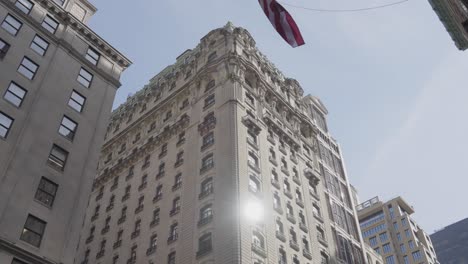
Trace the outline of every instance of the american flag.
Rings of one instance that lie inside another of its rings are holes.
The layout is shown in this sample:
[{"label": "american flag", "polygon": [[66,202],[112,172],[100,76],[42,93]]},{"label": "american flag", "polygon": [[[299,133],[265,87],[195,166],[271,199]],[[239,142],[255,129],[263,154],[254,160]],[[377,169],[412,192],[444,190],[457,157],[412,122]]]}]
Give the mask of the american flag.
[{"label": "american flag", "polygon": [[270,21],[273,26],[286,42],[287,42],[293,47],[297,47],[305,44],[299,29],[297,25],[292,17],[283,6],[279,4],[276,0],[258,0],[265,14]]}]

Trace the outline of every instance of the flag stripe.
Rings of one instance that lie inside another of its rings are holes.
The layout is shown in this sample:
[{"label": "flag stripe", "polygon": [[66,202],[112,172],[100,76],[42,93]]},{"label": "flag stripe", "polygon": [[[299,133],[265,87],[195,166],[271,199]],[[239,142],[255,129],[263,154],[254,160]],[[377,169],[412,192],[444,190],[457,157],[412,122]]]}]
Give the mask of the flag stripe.
[{"label": "flag stripe", "polygon": [[293,47],[301,46],[305,43],[298,27],[291,15],[287,11],[286,9],[274,0],[258,0],[265,14],[270,21],[270,22],[276,30],[282,37],[288,43]]}]

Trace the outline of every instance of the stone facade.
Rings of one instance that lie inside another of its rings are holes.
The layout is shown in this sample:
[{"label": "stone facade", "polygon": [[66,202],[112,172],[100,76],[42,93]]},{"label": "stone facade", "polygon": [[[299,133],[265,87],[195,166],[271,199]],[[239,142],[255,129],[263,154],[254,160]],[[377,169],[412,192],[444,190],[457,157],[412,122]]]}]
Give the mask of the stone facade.
[{"label": "stone facade", "polygon": [[181,54],[173,65],[167,67],[113,113],[99,163],[99,173],[95,181],[81,237],[76,263],[181,263],[237,263],[366,263],[354,204],[340,149],[328,131],[326,123],[327,110],[318,98],[304,95],[298,81],[285,77],[255,46],[255,41],[247,31],[228,23],[225,27],[216,29],[203,37],[197,47]]},{"label": "stone facade", "polygon": [[376,197],[360,204],[357,208],[362,235],[365,242],[381,255],[386,264],[398,263],[407,264],[418,264],[422,263],[431,264],[439,264],[435,251],[430,238],[417,224],[410,216],[414,213],[414,209],[404,200],[400,197],[395,198],[387,202],[382,202]]},{"label": "stone facade", "polygon": [[468,47],[468,0],[429,0],[432,7],[437,14],[455,43],[457,47],[461,50],[466,50]]},{"label": "stone facade", "polygon": [[130,61],[93,32],[85,23],[97,11],[87,0],[20,0],[0,0],[0,215],[0,263],[58,263],[69,264],[73,263],[88,199],[95,176],[100,147],[102,145],[116,90],[120,85],[119,81],[121,73],[130,65]]}]

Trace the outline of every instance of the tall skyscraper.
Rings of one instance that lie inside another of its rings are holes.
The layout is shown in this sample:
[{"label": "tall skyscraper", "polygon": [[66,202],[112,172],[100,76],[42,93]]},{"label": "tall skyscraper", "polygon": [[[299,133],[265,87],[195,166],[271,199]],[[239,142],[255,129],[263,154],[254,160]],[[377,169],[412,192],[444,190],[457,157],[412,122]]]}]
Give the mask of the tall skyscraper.
[{"label": "tall skyscraper", "polygon": [[158,74],[140,91],[113,112],[99,164],[99,171],[90,200],[79,247],[76,263],[156,263],[160,264],[217,263],[229,264],[292,263],[366,263],[354,204],[350,197],[350,186],[345,171],[340,149],[328,130],[326,119],[327,109],[317,97],[303,95],[304,91],[296,80],[285,77],[256,47],[254,40],[247,30],[228,23],[225,27],[216,29],[207,34],[193,50],[188,50],[177,57],[176,62]]},{"label": "tall skyscraper", "polygon": [[436,232],[430,236],[433,242],[435,250],[439,259],[441,263],[446,264],[468,264],[468,218],[448,226],[443,229]]},{"label": "tall skyscraper", "polygon": [[73,263],[88,199],[95,176],[100,147],[103,141],[116,90],[120,85],[119,80],[121,73],[131,64],[128,60],[89,28],[86,23],[96,10],[87,0],[0,0],[0,228],[0,264],[43,263]]},{"label": "tall skyscraper", "polygon": [[423,231],[411,217],[415,210],[402,198],[398,197],[386,202],[382,202],[376,197],[358,205],[357,208],[362,235],[365,242],[381,255],[386,264],[418,264],[422,263],[431,264],[439,264],[431,241],[426,232]]},{"label": "tall skyscraper", "polygon": [[468,0],[428,0],[436,13],[452,38],[456,45],[460,50],[466,50],[468,47]]}]

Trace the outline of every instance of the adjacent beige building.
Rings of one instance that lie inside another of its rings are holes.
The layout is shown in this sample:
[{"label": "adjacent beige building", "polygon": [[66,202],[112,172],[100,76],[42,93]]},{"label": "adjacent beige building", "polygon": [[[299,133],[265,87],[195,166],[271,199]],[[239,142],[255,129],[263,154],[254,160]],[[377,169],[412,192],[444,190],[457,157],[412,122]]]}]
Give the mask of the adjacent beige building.
[{"label": "adjacent beige building", "polygon": [[130,65],[130,61],[102,39],[87,26],[86,21],[97,11],[87,0],[0,0],[0,228],[0,264],[44,263],[49,264],[55,263],[72,264],[78,243],[81,227],[96,170],[100,147],[103,141],[116,89],[120,86],[119,80],[122,72]]},{"label": "adjacent beige building", "polygon": [[303,95],[303,90],[297,81],[286,77],[256,48],[254,40],[247,30],[228,24],[224,27],[216,29],[204,36],[196,47],[181,54],[173,65],[168,66],[153,78],[146,86],[113,112],[99,163],[99,173],[95,181],[82,232],[76,263],[164,263],[173,264],[204,263],[229,264],[304,263],[367,263],[353,202],[340,148],[328,130],[326,121],[327,109],[317,97]]},{"label": "adjacent beige building", "polygon": [[439,264],[430,238],[425,231],[421,229],[411,217],[415,210],[403,198],[398,197],[386,202],[381,202],[377,196],[358,205],[357,208],[362,235],[365,242],[373,248],[377,252],[382,255],[385,264]]}]

